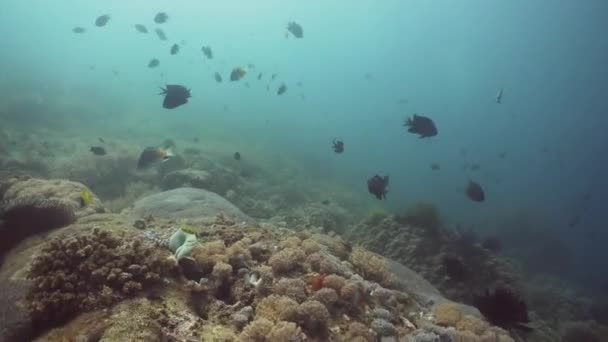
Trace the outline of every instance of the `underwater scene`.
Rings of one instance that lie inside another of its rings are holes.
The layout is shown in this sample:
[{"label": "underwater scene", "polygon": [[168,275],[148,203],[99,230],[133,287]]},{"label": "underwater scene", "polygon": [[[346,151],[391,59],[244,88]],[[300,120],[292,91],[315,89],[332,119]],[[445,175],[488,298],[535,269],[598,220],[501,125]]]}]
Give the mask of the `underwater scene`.
[{"label": "underwater scene", "polygon": [[608,341],[608,183],[604,178],[608,173],[608,1],[599,0],[571,1],[541,0],[381,0],[333,1],[154,0],[4,0],[0,12],[0,30],[3,36],[0,63],[0,341],[112,342],[117,341],[394,342],[595,342]]}]

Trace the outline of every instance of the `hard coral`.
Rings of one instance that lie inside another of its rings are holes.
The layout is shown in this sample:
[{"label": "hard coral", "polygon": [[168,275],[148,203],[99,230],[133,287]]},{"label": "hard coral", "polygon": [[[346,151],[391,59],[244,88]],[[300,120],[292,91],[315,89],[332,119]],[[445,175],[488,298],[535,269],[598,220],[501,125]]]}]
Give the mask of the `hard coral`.
[{"label": "hard coral", "polygon": [[330,315],[326,307],[321,302],[314,300],[309,300],[299,305],[298,309],[299,323],[309,335],[313,336],[315,335],[322,336],[326,333],[327,325]]},{"label": "hard coral", "polygon": [[292,342],[300,342],[306,340],[306,335],[302,333],[301,329],[294,323],[290,322],[281,321],[276,324],[272,329],[266,339],[270,342],[283,342],[287,341]]},{"label": "hard coral", "polygon": [[263,299],[256,305],[256,318],[264,318],[275,322],[280,320],[296,322],[297,321],[298,311],[298,303],[292,299],[284,296],[272,295]]},{"label": "hard coral", "polygon": [[268,262],[271,267],[275,273],[280,274],[291,272],[301,266],[304,261],[306,257],[304,253],[301,249],[297,248],[289,248],[289,247],[282,250],[275,254],[270,258]]},{"label": "hard coral", "polygon": [[278,282],[274,284],[274,293],[278,295],[282,295],[290,298],[298,302],[303,302],[307,298],[306,287],[306,283],[300,279],[281,278]]},{"label": "hard coral", "polygon": [[366,279],[378,282],[383,285],[390,284],[392,276],[384,260],[380,257],[370,252],[362,247],[355,247],[351,253],[350,260],[357,271]]},{"label": "hard coral", "polygon": [[263,318],[257,318],[246,326],[241,333],[239,337],[241,341],[254,342],[263,342],[267,341],[266,336],[270,333],[273,328],[273,323],[267,319]]},{"label": "hard coral", "polygon": [[52,240],[32,262],[28,276],[35,284],[28,296],[29,311],[34,321],[42,325],[59,323],[79,312],[109,305],[139,291],[145,287],[157,283],[161,275],[168,272],[174,266],[166,262],[167,255],[160,254],[153,246],[142,243],[138,239],[131,242],[109,232],[96,229],[91,233],[83,234],[64,240]]}]

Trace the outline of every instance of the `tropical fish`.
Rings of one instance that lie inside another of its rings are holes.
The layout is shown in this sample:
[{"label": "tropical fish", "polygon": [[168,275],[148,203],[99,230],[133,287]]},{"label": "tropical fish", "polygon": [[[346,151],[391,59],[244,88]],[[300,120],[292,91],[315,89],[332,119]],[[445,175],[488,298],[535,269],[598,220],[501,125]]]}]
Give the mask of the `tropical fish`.
[{"label": "tropical fish", "polygon": [[163,12],[160,12],[155,15],[154,20],[155,23],[160,24],[165,23],[168,19],[169,18],[167,14]]},{"label": "tropical fish", "polygon": [[367,180],[368,189],[369,193],[373,194],[378,200],[386,199],[386,195],[388,192],[387,187],[389,183],[389,175],[382,177],[376,174],[376,175]]},{"label": "tropical fish", "polygon": [[106,151],[103,147],[99,146],[93,146],[91,147],[90,148],[90,152],[91,152],[95,155],[99,155],[101,156],[106,155]]},{"label": "tropical fish", "polygon": [[179,51],[179,45],[177,44],[173,44],[170,50],[170,54],[173,55],[177,54]]},{"label": "tropical fish", "polygon": [[154,58],[149,61],[148,66],[149,68],[153,68],[157,67],[160,63],[158,59]]},{"label": "tropical fish", "polygon": [[236,67],[238,68],[234,68],[231,73],[230,78],[231,81],[238,81],[241,79],[246,75],[247,71],[245,68],[241,67]]},{"label": "tropical fish", "polygon": [[141,24],[135,24],[135,28],[138,32],[147,34],[148,32],[148,30],[147,30],[146,26],[145,26]]},{"label": "tropical fish", "polygon": [[86,31],[85,28],[81,27],[74,27],[72,30],[72,32],[79,34],[81,34],[85,32]]},{"label": "tropical fish", "polygon": [[210,46],[203,46],[202,49],[203,54],[209,59],[213,59],[213,54],[212,50]]},{"label": "tropical fish", "polygon": [[160,40],[165,41],[167,40],[167,38],[163,30],[159,28],[157,28],[156,27],[155,32]]},{"label": "tropical fish", "polygon": [[147,168],[152,165],[158,162],[164,162],[174,156],[173,152],[169,149],[165,149],[160,147],[146,147],[140,155],[137,166],[138,170]]},{"label": "tropical fish", "polygon": [[428,117],[423,116],[414,114],[412,118],[407,118],[403,126],[409,127],[407,132],[418,134],[420,138],[436,136],[438,132],[434,122]]},{"label": "tropical fish", "polygon": [[190,90],[185,87],[181,85],[166,85],[166,88],[161,88],[162,92],[161,91],[160,95],[165,95],[163,102],[163,107],[167,109],[173,109],[177,107],[187,103],[189,98],[191,97]]},{"label": "tropical fish", "polygon": [[94,201],[92,196],[90,192],[86,189],[82,189],[80,196],[80,198],[81,206],[84,207],[91,205]]},{"label": "tropical fish", "polygon": [[277,90],[277,94],[280,95],[284,94],[287,90],[287,86],[283,83],[284,84],[281,84]]},{"label": "tropical fish", "polygon": [[223,79],[220,73],[219,72],[215,72],[214,77],[214,78],[217,83],[221,83],[223,80]]},{"label": "tropical fish", "polygon": [[96,26],[101,27],[105,26],[109,21],[110,20],[110,16],[107,14],[103,15],[102,15],[96,18],[95,23]]},{"label": "tropical fish", "polygon": [[289,22],[287,26],[287,30],[294,36],[297,38],[303,38],[303,30],[302,26],[295,22]]},{"label": "tropical fish", "polygon": [[504,88],[500,88],[500,89],[497,94],[495,98],[496,103],[500,104],[502,103],[503,89]]},{"label": "tropical fish", "polygon": [[333,139],[332,143],[333,147],[335,153],[340,154],[344,152],[344,142],[341,140]]},{"label": "tropical fish", "polygon": [[471,180],[470,179],[468,185],[466,189],[466,193],[467,197],[473,201],[478,202],[483,202],[485,199],[485,194],[481,186],[477,183]]}]

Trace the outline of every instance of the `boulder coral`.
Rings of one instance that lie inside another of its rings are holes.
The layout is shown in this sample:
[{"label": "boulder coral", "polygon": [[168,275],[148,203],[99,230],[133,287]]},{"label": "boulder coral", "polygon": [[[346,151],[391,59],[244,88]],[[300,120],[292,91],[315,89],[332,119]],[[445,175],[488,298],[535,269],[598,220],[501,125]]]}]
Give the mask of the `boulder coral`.
[{"label": "boulder coral", "polygon": [[[6,251],[25,237],[57,228],[66,226],[73,223],[79,218],[105,211],[99,199],[83,185],[79,183],[61,180],[48,180],[33,178],[14,178],[3,182],[4,190],[1,197],[3,202],[3,214],[1,220],[4,221],[2,230],[0,230],[0,251]],[[83,203],[82,198],[83,192],[89,195],[90,202]]]}]

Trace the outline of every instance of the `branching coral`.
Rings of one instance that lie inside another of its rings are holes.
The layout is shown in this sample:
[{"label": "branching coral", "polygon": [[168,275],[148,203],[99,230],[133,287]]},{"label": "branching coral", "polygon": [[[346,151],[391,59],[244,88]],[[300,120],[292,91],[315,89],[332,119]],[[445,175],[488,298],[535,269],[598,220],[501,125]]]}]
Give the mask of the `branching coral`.
[{"label": "branching coral", "polygon": [[78,312],[106,306],[135,293],[147,286],[158,283],[161,276],[171,270],[176,264],[167,261],[166,257],[152,246],[140,242],[140,240],[128,241],[123,237],[96,228],[92,233],[79,235],[68,239],[51,241],[32,262],[28,276],[35,285],[29,295],[29,311],[35,321],[44,324],[54,324],[70,317]]}]

